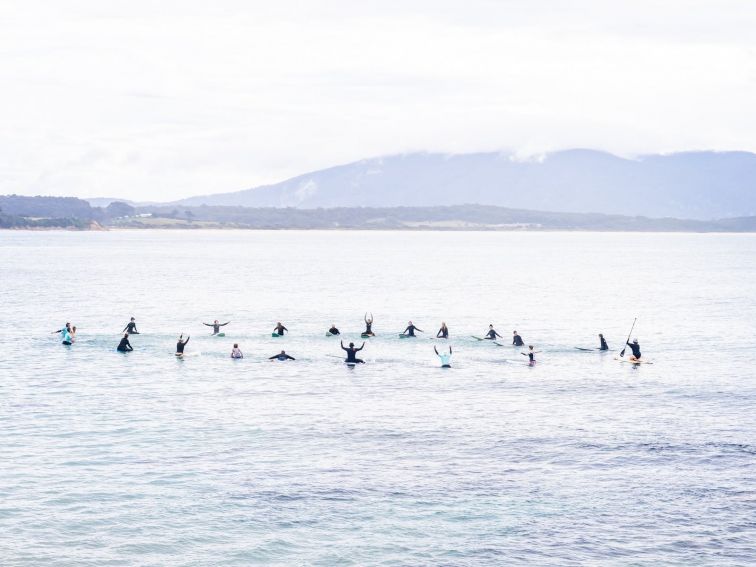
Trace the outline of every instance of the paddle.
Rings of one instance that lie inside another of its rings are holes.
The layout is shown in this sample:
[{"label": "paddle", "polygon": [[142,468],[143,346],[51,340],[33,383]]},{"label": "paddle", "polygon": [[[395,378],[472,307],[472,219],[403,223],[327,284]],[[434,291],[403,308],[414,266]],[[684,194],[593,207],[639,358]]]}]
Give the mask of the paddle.
[{"label": "paddle", "polygon": [[624,357],[626,349],[627,344],[632,334],[633,329],[635,324],[637,320],[637,316],[634,320],[633,324],[627,338],[625,348],[624,346],[620,353],[620,357]]}]

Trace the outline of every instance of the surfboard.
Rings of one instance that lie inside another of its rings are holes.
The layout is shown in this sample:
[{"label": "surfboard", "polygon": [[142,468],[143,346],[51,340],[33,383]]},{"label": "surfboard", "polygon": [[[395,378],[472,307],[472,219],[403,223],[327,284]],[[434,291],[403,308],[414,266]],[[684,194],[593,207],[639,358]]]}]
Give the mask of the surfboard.
[{"label": "surfboard", "polygon": [[480,341],[487,340],[482,337],[474,336],[470,336],[473,338],[479,341]]},{"label": "surfboard", "polygon": [[271,335],[271,337],[277,338],[278,337],[282,336],[275,332],[274,331]]},{"label": "surfboard", "polygon": [[595,350],[599,350],[597,349],[588,348],[578,347],[573,347],[576,349],[580,351],[587,352],[592,352]]},{"label": "surfboard", "polygon": [[362,333],[360,336],[361,338],[365,339],[374,337],[374,335],[371,335]]},{"label": "surfboard", "polygon": [[332,333],[328,332],[326,332],[325,335],[326,337],[330,337],[335,336]]},{"label": "surfboard", "polygon": [[413,335],[409,335],[401,333],[399,334],[399,338],[405,339],[406,338],[417,338],[417,336]]},{"label": "surfboard", "polygon": [[635,360],[627,358],[614,357],[616,358],[614,359],[622,363],[641,364],[653,364],[653,362],[651,361],[645,360],[643,359],[639,360]]},{"label": "surfboard", "polygon": [[224,332],[221,332],[214,335],[217,337],[225,337],[225,333]]}]

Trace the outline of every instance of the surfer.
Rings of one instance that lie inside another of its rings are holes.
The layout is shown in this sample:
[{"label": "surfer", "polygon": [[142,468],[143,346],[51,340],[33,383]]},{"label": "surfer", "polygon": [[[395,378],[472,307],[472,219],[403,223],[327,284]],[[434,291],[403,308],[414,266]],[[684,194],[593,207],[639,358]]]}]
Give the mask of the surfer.
[{"label": "surfer", "polygon": [[120,341],[117,347],[117,351],[122,352],[129,352],[134,351],[128,339],[129,335],[128,333],[125,333],[123,337]]},{"label": "surfer", "polygon": [[601,335],[601,332],[598,336],[600,340],[600,346],[599,350],[601,351],[605,351],[609,350],[608,344],[607,343],[602,333]]},{"label": "surfer", "polygon": [[75,326],[74,325],[71,329],[70,335],[71,339],[70,339],[72,343],[76,342],[76,335],[77,327]]},{"label": "surfer", "polygon": [[512,341],[513,346],[524,346],[524,342],[523,340],[516,330],[513,333],[513,343]]},{"label": "surfer", "polygon": [[415,333],[416,329],[419,332],[425,332],[413,325],[412,321],[408,321],[408,325],[402,334],[403,334],[409,337],[416,337]]},{"label": "surfer", "polygon": [[491,325],[490,323],[488,332],[486,334],[485,339],[491,340],[495,340],[497,337],[501,338],[502,336],[495,331],[492,324]]},{"label": "surfer", "polygon": [[274,329],[274,333],[280,336],[284,336],[284,332],[286,332],[289,330],[280,322],[278,322]]},{"label": "surfer", "polygon": [[445,322],[442,322],[439,330],[437,333],[436,338],[441,338],[448,339],[449,333],[448,327],[447,326]]},{"label": "surfer", "polygon": [[361,347],[357,348],[355,347],[353,342],[349,342],[349,347],[344,347],[343,342],[344,341],[340,341],[341,347],[347,354],[346,363],[350,363],[354,364],[359,363],[364,363],[364,360],[356,358],[356,352],[360,351],[364,348],[365,342],[362,343]]},{"label": "surfer", "polygon": [[629,357],[631,361],[632,360],[641,360],[641,352],[639,343],[636,337],[631,344],[628,340],[626,344],[631,348],[633,354]]},{"label": "surfer", "polygon": [[440,359],[441,363],[441,368],[451,368],[450,360],[452,355],[452,348],[450,345],[448,354],[444,352],[440,353],[434,345],[434,350]]},{"label": "surfer", "polygon": [[243,354],[238,345],[238,343],[234,343],[233,348],[230,355],[232,359],[239,359],[243,358]]},{"label": "surfer", "polygon": [[126,332],[129,334],[139,334],[139,333],[136,327],[135,318],[131,316],[130,320],[121,332]]},{"label": "surfer", "polygon": [[70,328],[66,327],[67,328],[64,328],[59,331],[62,335],[62,344],[67,346],[71,346],[73,342],[73,340],[72,336],[70,332]]},{"label": "surfer", "polygon": [[526,353],[520,353],[524,356],[527,356],[529,359],[528,365],[532,367],[536,365],[536,360],[534,355],[538,353],[540,351],[534,351],[534,349],[533,345],[529,345],[529,351]]},{"label": "surfer", "polygon": [[328,334],[333,336],[334,335],[340,335],[340,332],[333,322],[327,333]]},{"label": "surfer", "polygon": [[282,350],[279,354],[269,357],[269,360],[275,360],[282,361],[291,360],[295,360],[295,358],[287,354],[286,354],[284,350]]},{"label": "surfer", "polygon": [[190,336],[188,336],[184,341],[183,337],[183,333],[182,333],[179,338],[177,342],[176,349],[176,355],[179,356],[183,356],[184,352],[185,345],[189,342],[190,338]]},{"label": "surfer", "polygon": [[364,318],[364,320],[366,327],[365,331],[360,335],[363,337],[372,337],[376,335],[372,332],[373,317],[372,312],[369,319],[366,311]]},{"label": "surfer", "polygon": [[213,327],[213,331],[212,335],[217,335],[220,331],[220,327],[228,325],[230,321],[221,324],[218,320],[214,320],[213,324],[203,323],[203,325]]},{"label": "surfer", "polygon": [[70,333],[71,328],[71,324],[70,322],[66,322],[64,327],[53,332],[50,334],[59,334],[63,332],[64,330]]}]

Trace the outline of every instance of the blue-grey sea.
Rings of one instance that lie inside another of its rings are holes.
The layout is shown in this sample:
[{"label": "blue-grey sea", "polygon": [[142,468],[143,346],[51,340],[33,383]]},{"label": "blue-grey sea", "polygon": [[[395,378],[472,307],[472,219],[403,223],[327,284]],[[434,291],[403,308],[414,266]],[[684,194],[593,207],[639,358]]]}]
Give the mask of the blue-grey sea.
[{"label": "blue-grey sea", "polygon": [[[487,232],[145,231],[96,232],[0,232],[0,560],[2,566],[503,565],[756,565],[756,235]],[[332,322],[358,344],[365,312],[373,313],[375,333],[362,352],[368,364],[352,369],[341,363],[338,339],[324,336]],[[636,316],[635,331],[648,365],[635,366],[615,360]],[[132,315],[141,334],[131,337],[134,353],[115,352],[121,330]],[[514,329],[538,351],[535,368],[510,343]],[[53,332],[69,321],[78,328],[76,344],[67,348]],[[212,337],[203,322],[231,320],[224,338]],[[491,325],[503,335],[502,346],[474,339]],[[441,369],[434,349],[453,348],[452,369]],[[191,335],[183,361],[173,355],[178,334]],[[415,339],[398,338],[409,319],[425,332]],[[578,351],[598,346],[597,333],[606,335],[611,353]],[[431,340],[443,320],[450,326],[450,340]],[[283,348],[297,360],[286,363],[266,360]],[[291,331],[285,338],[270,337],[278,320]],[[246,358],[230,360],[232,343],[238,343]]]}]

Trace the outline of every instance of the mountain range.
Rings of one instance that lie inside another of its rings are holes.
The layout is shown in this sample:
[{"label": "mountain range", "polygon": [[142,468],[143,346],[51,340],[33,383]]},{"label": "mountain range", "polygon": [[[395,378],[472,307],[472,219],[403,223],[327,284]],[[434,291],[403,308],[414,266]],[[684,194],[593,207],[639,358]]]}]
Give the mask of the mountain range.
[{"label": "mountain range", "polygon": [[465,154],[411,153],[364,160],[308,173],[278,183],[235,192],[193,197],[170,203],[179,206],[201,206],[292,207],[299,208],[433,206],[473,204],[558,212],[595,213],[685,218],[705,220],[756,215],[756,154],[745,152],[689,152],[640,156],[630,159],[595,150],[572,149],[523,160],[506,153],[475,153]]}]

